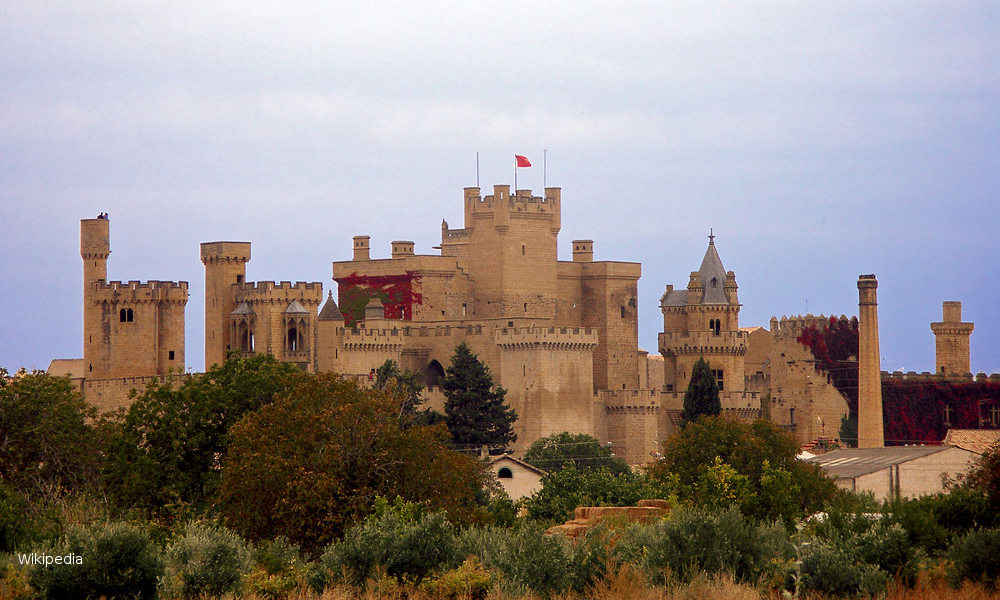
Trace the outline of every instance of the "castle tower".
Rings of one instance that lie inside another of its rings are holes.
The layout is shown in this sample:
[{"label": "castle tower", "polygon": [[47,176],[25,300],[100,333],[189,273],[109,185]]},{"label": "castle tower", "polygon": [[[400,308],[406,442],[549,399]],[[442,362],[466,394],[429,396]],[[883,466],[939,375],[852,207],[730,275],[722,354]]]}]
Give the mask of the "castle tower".
[{"label": "castle tower", "polygon": [[98,282],[107,281],[107,260],[110,254],[109,231],[109,220],[103,217],[92,219],[82,219],[80,223],[80,252],[83,263],[83,350],[85,373],[93,374],[93,364],[98,361],[99,351],[104,338],[101,325],[101,308],[96,301],[96,290]]},{"label": "castle tower", "polygon": [[545,188],[544,197],[533,197],[530,190],[515,190],[512,195],[509,185],[494,185],[493,195],[481,196],[479,188],[464,188],[465,227],[461,230],[442,229],[442,255],[457,257],[476,281],[475,315],[485,318],[554,318],[557,292],[557,238],[561,225],[561,188]]},{"label": "castle tower", "polygon": [[687,389],[694,363],[700,358],[705,358],[717,376],[721,391],[741,394],[745,389],[745,354],[747,349],[746,334],[739,329],[739,313],[738,288],[734,271],[725,270],[714,243],[714,235],[710,235],[708,247],[698,271],[691,272],[686,290],[676,290],[669,284],[659,303],[664,317],[663,333],[659,335],[660,352],[664,355],[664,382],[667,392],[682,392]]},{"label": "castle tower", "polygon": [[931,329],[935,336],[936,366],[936,372],[941,375],[952,376],[963,376],[971,372],[970,363],[970,337],[975,325],[971,322],[962,322],[962,306],[960,301],[944,301],[942,308],[943,315],[942,322],[935,322],[930,324]]},{"label": "castle tower", "polygon": [[200,246],[201,259],[205,267],[205,366],[206,372],[214,364],[222,364],[225,360],[227,351],[238,348],[238,342],[232,338],[230,316],[236,308],[233,284],[244,284],[246,265],[251,256],[251,242],[203,242]]},{"label": "castle tower", "polygon": [[859,292],[859,335],[858,378],[859,382],[858,399],[858,448],[879,448],[884,446],[883,414],[877,305],[877,280],[874,274],[859,275],[857,284]]}]

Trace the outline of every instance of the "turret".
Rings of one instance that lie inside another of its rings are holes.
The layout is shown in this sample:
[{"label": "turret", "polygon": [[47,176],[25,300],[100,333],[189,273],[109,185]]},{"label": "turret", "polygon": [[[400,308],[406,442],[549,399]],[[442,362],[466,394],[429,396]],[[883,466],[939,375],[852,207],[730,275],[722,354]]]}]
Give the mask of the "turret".
[{"label": "turret", "polygon": [[109,220],[103,215],[94,219],[81,219],[80,224],[80,252],[83,264],[83,325],[84,359],[87,373],[93,373],[93,366],[98,357],[100,345],[104,337],[100,322],[100,308],[95,301],[96,284],[107,280],[107,260],[110,254],[109,231]]},{"label": "turret", "polygon": [[236,340],[232,339],[229,323],[229,316],[236,309],[233,285],[245,283],[246,264],[251,258],[251,242],[239,242],[221,241],[201,243],[201,259],[205,267],[205,369],[209,369],[214,364],[222,364],[225,360],[227,351],[237,349]]},{"label": "turret", "polygon": [[573,244],[573,262],[593,262],[593,240],[575,240],[571,243]]},{"label": "turret", "polygon": [[965,376],[971,372],[970,363],[970,337],[974,327],[973,322],[962,322],[962,303],[955,301],[944,301],[942,307],[942,322],[931,323],[930,326],[935,336],[936,371],[939,375],[954,376]]},{"label": "turret", "polygon": [[366,261],[370,260],[370,236],[364,235],[353,237],[353,261]]},{"label": "turret", "polygon": [[409,256],[414,256],[414,241],[393,241],[391,244],[391,254],[392,258],[397,258]]}]

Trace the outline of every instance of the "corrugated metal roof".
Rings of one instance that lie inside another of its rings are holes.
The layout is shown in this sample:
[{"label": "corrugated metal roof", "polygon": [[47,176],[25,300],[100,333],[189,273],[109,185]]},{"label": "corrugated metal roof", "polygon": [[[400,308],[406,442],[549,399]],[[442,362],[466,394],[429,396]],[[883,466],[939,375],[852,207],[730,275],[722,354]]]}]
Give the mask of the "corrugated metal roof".
[{"label": "corrugated metal roof", "polygon": [[896,446],[892,447],[857,449],[838,449],[806,460],[806,462],[818,465],[830,476],[836,478],[852,478],[881,470],[891,465],[899,464],[947,450],[949,446]]}]

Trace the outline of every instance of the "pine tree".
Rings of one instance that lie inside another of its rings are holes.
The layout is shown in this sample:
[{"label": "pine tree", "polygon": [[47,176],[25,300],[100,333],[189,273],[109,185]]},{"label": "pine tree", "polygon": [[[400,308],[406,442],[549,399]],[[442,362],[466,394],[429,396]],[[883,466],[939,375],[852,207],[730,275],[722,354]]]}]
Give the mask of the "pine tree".
[{"label": "pine tree", "polygon": [[704,415],[718,415],[721,411],[721,404],[719,396],[719,390],[716,378],[705,358],[699,358],[693,367],[690,383],[684,398],[682,418],[685,423],[693,421]]},{"label": "pine tree", "polygon": [[505,446],[517,439],[513,431],[513,424],[517,418],[516,412],[505,404],[506,390],[499,386],[494,386],[488,367],[478,360],[465,343],[457,347],[441,385],[446,398],[445,409],[448,428],[455,444],[475,446]]}]

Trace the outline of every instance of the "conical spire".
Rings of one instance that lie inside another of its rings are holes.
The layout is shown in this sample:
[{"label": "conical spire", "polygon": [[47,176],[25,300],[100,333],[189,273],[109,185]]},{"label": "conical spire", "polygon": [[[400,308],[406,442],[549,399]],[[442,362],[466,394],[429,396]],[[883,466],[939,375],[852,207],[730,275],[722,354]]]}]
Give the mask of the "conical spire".
[{"label": "conical spire", "polygon": [[699,270],[699,277],[704,287],[704,291],[701,304],[728,304],[728,299],[724,290],[726,271],[716,249],[714,242],[714,235],[710,233],[709,238],[709,244]]},{"label": "conical spire", "polygon": [[334,320],[343,321],[343,316],[338,306],[332,297],[332,291],[328,291],[328,298],[318,316],[319,321]]}]

